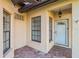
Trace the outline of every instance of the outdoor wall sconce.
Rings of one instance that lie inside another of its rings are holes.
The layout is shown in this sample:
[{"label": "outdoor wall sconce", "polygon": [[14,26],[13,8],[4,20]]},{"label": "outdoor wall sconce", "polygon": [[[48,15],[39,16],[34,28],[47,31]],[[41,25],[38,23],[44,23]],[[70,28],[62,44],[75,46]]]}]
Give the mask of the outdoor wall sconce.
[{"label": "outdoor wall sconce", "polygon": [[62,12],[60,10],[58,13],[59,18],[63,17],[62,16]]},{"label": "outdoor wall sconce", "polygon": [[79,20],[78,19],[74,22],[79,23]]}]

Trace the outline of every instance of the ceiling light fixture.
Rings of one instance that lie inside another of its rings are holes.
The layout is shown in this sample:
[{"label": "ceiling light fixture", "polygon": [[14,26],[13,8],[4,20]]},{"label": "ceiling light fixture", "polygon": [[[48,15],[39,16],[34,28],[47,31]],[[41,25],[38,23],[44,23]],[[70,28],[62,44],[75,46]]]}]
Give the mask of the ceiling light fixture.
[{"label": "ceiling light fixture", "polygon": [[63,17],[62,16],[62,11],[60,9],[58,13],[59,18]]}]

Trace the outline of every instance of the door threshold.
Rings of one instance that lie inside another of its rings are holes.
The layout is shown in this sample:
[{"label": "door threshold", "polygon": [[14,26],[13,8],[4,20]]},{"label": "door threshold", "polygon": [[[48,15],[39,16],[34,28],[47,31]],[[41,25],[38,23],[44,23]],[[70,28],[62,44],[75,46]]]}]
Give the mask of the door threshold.
[{"label": "door threshold", "polygon": [[56,44],[54,45],[66,48],[70,48],[69,47],[68,45]]}]

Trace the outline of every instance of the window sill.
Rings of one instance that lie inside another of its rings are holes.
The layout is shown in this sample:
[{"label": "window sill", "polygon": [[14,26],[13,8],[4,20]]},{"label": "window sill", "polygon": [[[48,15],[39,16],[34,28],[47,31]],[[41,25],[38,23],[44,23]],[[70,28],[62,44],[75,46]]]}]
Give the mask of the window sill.
[{"label": "window sill", "polygon": [[33,40],[32,41],[36,42],[41,43],[41,41]]},{"label": "window sill", "polygon": [[11,48],[9,49],[8,50],[8,51],[3,54],[3,57],[7,57],[5,56],[8,55],[8,53],[13,49]]}]

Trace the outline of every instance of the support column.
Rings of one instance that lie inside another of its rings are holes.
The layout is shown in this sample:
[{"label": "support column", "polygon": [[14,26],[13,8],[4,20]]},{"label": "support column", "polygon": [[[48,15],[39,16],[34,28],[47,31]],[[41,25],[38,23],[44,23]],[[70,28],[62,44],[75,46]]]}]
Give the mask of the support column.
[{"label": "support column", "polygon": [[73,1],[72,6],[72,57],[76,57],[77,58],[78,57],[79,59],[79,22],[76,21],[79,20],[79,0],[75,1],[77,0]]},{"label": "support column", "polygon": [[4,57],[3,56],[3,9],[0,5],[0,58]]},{"label": "support column", "polygon": [[[53,21],[53,14],[49,13],[51,12],[46,11],[43,16],[45,18],[41,20],[43,21],[41,22],[45,22],[41,25],[45,26],[41,29],[45,30],[42,32],[44,36],[43,35],[43,39],[46,41],[41,41],[45,44],[45,49],[47,54],[48,53],[50,49],[54,46],[54,40],[53,42],[54,39],[51,40],[53,41],[49,42],[49,17],[51,17],[52,19],[52,33],[53,34],[54,25],[53,27],[54,23],[53,24],[54,19]],[[53,38],[55,36],[52,35],[52,37]],[[45,32],[45,33],[44,34],[44,32]],[[44,42],[45,42],[46,43],[44,43]]]},{"label": "support column", "polygon": [[41,27],[42,33],[41,31],[42,36],[41,34],[42,38],[42,44],[44,47],[43,48],[45,49],[42,49],[46,52],[45,53],[49,52],[47,50],[48,41],[49,37],[49,25],[48,16],[47,12],[45,12],[42,14],[41,24],[42,26]]}]

